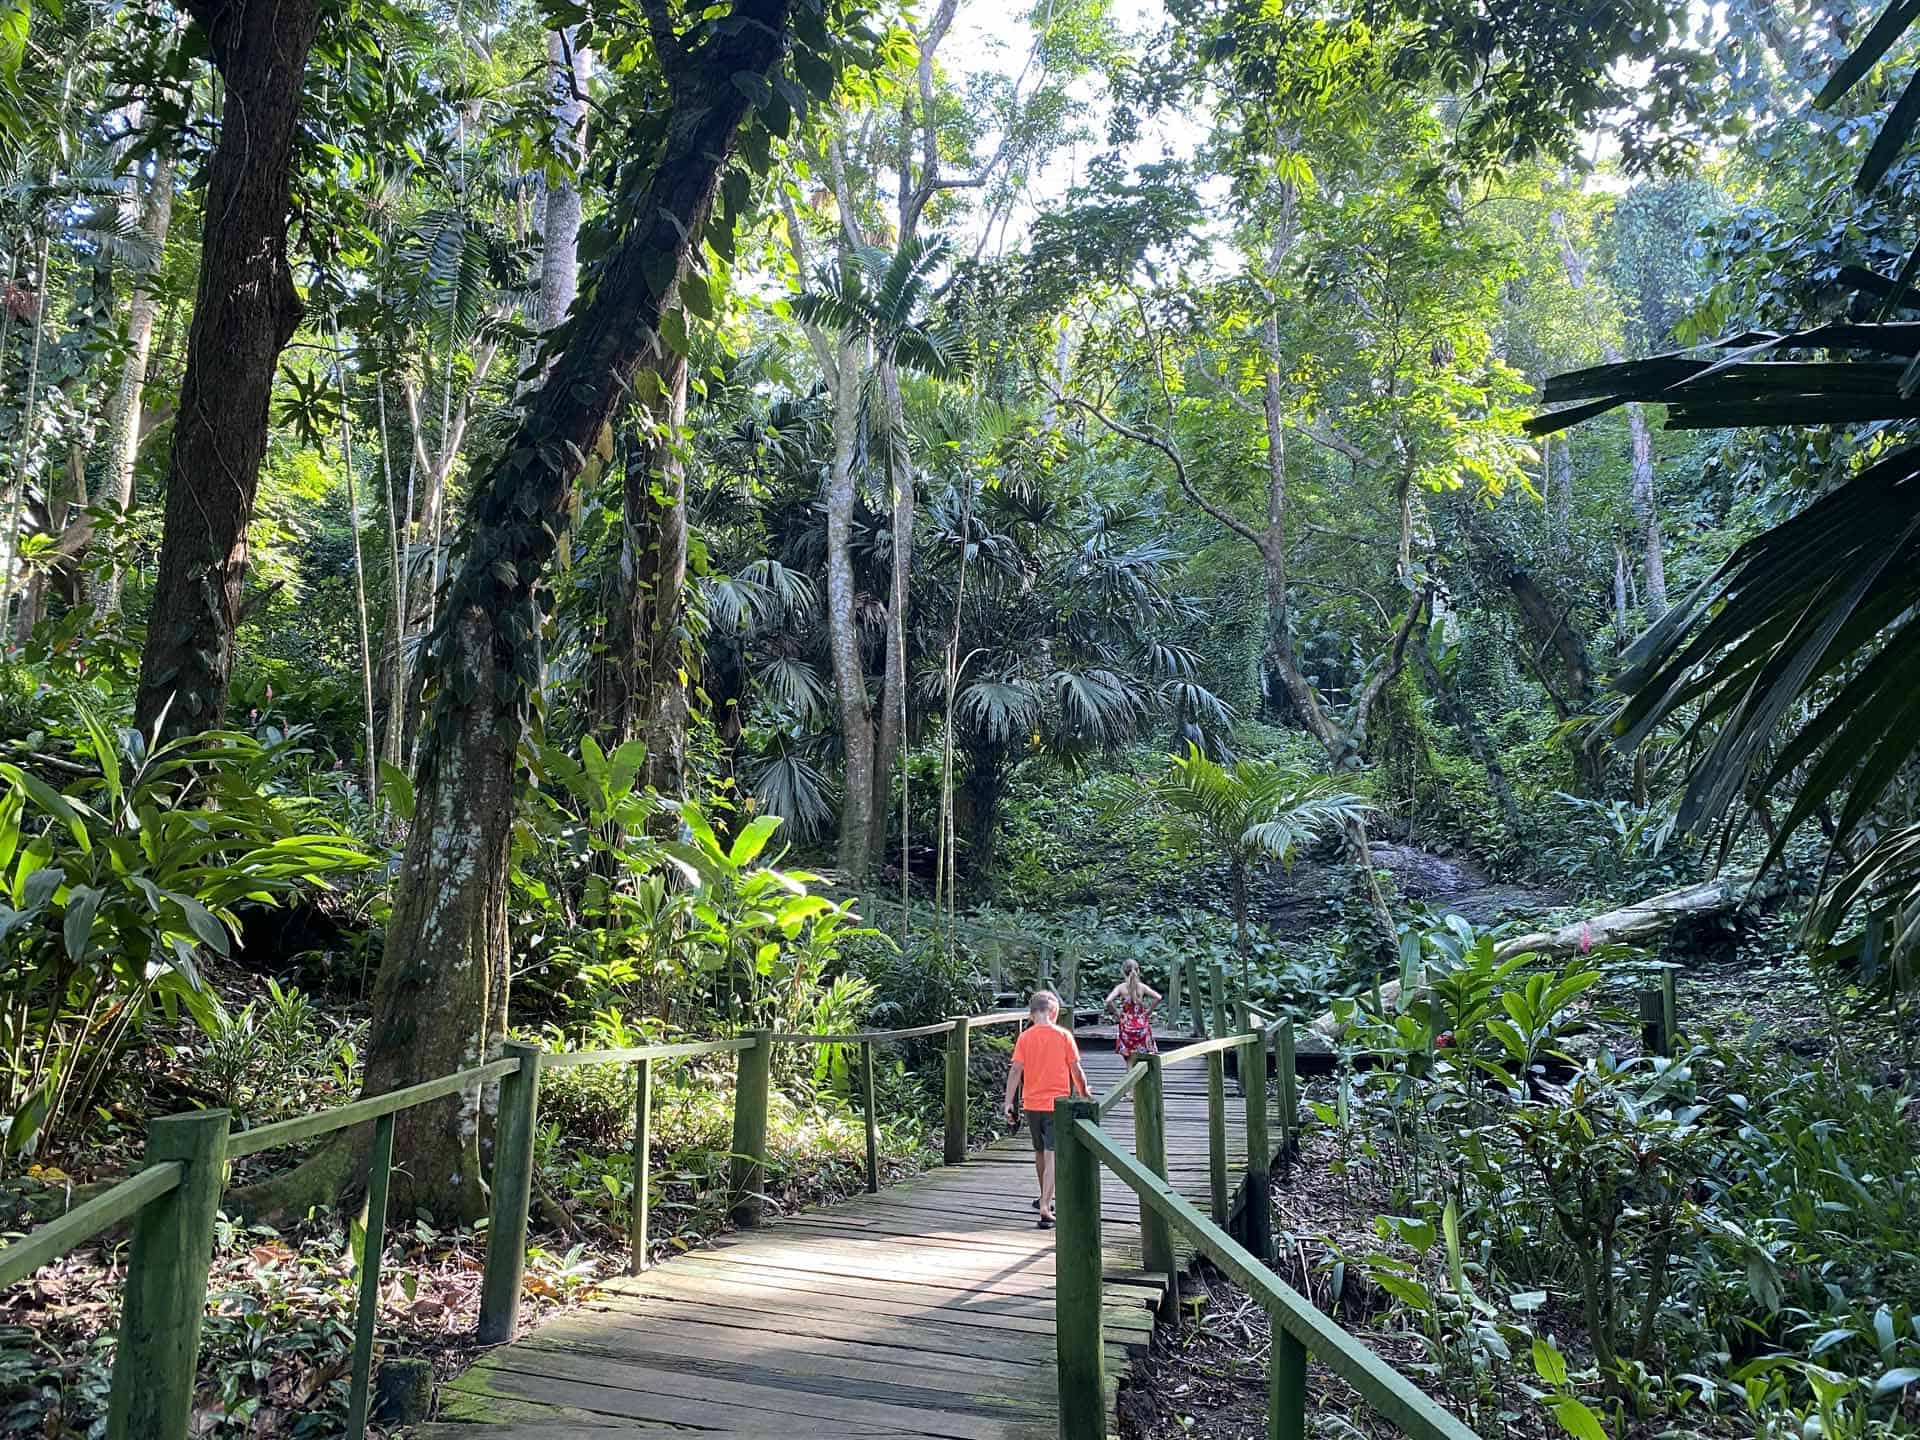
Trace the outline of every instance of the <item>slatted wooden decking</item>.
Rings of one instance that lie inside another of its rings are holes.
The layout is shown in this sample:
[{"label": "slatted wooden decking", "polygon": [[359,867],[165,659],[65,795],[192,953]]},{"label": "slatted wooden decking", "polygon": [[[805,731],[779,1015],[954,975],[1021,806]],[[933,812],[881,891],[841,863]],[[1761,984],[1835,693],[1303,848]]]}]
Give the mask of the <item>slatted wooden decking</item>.
[{"label": "slatted wooden decking", "polygon": [[[610,1283],[596,1301],[494,1351],[444,1392],[433,1440],[508,1440],[678,1429],[801,1440],[832,1436],[929,1437],[968,1440],[1057,1434],[1053,1321],[1053,1232],[1034,1228],[1031,1143],[1023,1134],[1002,1140],[959,1167],[934,1170],[904,1184],[731,1236],[636,1277]],[[1142,1272],[1135,1196],[1103,1170],[1109,1404],[1131,1357],[1146,1348],[1169,1277]],[[1203,1207],[1208,1193],[1206,1066],[1196,1061],[1166,1071],[1166,1132],[1170,1178]],[[1124,1073],[1114,1053],[1088,1048],[1083,1058],[1096,1095]],[[1229,1088],[1230,1175],[1242,1174],[1243,1102]],[[1131,1146],[1132,1116],[1124,1100],[1105,1123]]]}]

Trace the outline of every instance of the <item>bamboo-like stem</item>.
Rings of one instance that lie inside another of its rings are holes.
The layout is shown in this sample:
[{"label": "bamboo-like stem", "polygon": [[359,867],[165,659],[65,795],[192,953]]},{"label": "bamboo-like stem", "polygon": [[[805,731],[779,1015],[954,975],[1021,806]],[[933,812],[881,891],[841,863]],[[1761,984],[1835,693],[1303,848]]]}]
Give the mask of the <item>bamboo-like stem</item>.
[{"label": "bamboo-like stem", "polygon": [[[341,444],[347,494],[355,581],[357,634],[360,656],[360,670],[364,723],[364,778],[366,799],[369,806],[377,809],[378,752],[373,691],[373,660],[370,643],[365,567],[352,443],[352,422],[343,360],[336,358],[335,377],[341,404]],[[336,328],[334,342],[337,357],[339,350],[339,336]]]},{"label": "bamboo-like stem", "polygon": [[43,229],[38,259],[35,292],[37,303],[28,369],[27,388],[21,415],[7,534],[5,565],[0,570],[0,628],[5,626],[12,597],[14,571],[18,563],[21,522],[37,406],[40,364],[48,309],[47,282],[51,234]]}]

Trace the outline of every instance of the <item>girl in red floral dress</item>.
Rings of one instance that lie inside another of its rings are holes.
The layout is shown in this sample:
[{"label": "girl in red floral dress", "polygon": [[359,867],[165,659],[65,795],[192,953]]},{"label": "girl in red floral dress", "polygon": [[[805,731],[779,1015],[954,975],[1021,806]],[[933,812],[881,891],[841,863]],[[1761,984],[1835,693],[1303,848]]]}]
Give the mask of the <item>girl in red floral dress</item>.
[{"label": "girl in red floral dress", "polygon": [[1117,1019],[1116,1049],[1124,1063],[1129,1065],[1140,1055],[1157,1053],[1151,1018],[1153,1008],[1163,997],[1140,979],[1138,962],[1129,958],[1123,964],[1123,978],[1108,995],[1104,1007],[1115,1014]]}]

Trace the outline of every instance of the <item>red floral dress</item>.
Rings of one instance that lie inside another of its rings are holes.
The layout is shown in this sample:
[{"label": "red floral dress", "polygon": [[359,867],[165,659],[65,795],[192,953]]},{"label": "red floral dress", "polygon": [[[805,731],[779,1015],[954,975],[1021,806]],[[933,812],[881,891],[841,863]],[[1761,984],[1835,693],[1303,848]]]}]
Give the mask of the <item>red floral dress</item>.
[{"label": "red floral dress", "polygon": [[1116,1048],[1123,1059],[1130,1062],[1135,1055],[1157,1053],[1148,1007],[1143,999],[1122,997],[1118,1014]]}]

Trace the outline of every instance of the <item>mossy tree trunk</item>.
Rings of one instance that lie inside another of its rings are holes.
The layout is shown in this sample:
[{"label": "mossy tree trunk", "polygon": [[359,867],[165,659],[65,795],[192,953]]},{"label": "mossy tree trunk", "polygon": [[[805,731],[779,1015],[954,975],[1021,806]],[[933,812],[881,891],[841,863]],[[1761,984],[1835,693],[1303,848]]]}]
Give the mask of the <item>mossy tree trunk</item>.
[{"label": "mossy tree trunk", "polygon": [[[794,0],[743,0],[695,46],[676,35],[662,5],[649,10],[670,102],[655,124],[651,164],[641,163],[622,207],[630,220],[573,321],[569,340],[530,399],[520,429],[474,488],[465,549],[428,647],[425,674],[434,691],[432,719],[416,774],[416,816],[404,854],[375,1000],[365,1084],[369,1096],[424,1080],[497,1053],[509,987],[506,904],[518,758],[537,674],[539,619],[534,594],[552,559],[568,502],[587,457],[600,452],[639,372],[664,365],[669,351],[658,333],[705,231],[752,91],[782,57],[788,40]],[[473,1093],[402,1113],[395,1142],[406,1162],[395,1204],[426,1207],[442,1220],[473,1218],[480,1210],[482,1099]]]},{"label": "mossy tree trunk", "polygon": [[648,746],[644,780],[665,795],[677,795],[683,787],[689,710],[684,676],[688,664],[684,628],[688,533],[685,506],[685,475],[680,446],[686,411],[687,365],[682,357],[672,355],[656,378],[642,375],[638,388],[647,399],[643,441],[635,447],[624,476],[621,542],[605,581],[607,620],[603,651],[596,662],[588,695],[595,727],[604,742],[642,741]]}]

